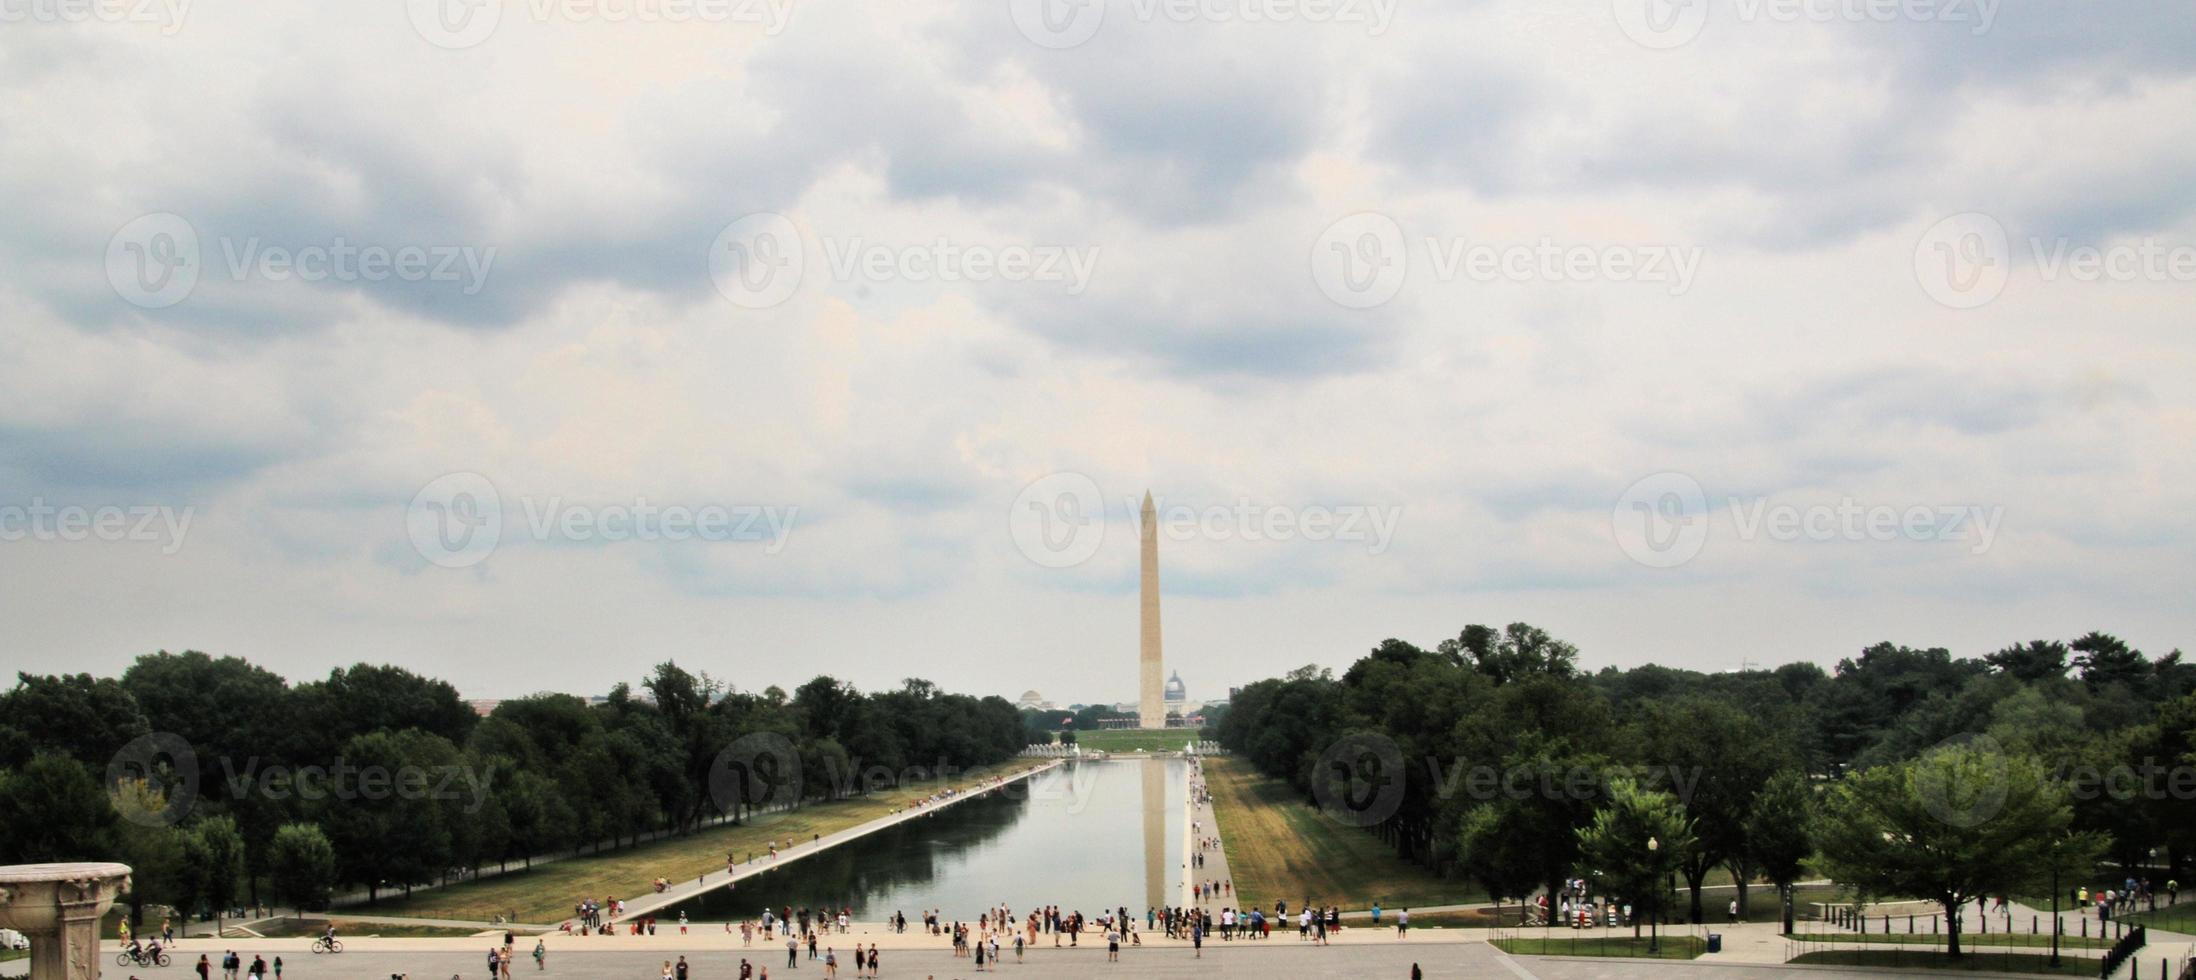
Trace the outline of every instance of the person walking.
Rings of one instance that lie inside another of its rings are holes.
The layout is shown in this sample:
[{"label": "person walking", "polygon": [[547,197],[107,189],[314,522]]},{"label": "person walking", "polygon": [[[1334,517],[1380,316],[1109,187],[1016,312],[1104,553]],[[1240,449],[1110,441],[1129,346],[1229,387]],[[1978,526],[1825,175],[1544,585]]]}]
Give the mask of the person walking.
[{"label": "person walking", "polygon": [[799,941],[789,933],[786,943],[787,953],[787,969],[798,969],[798,955]]},{"label": "person walking", "polygon": [[272,963],[273,975],[276,980],[281,980],[283,972],[283,962],[281,957],[277,955]]},{"label": "person walking", "polygon": [[1423,974],[1419,964],[1414,962],[1412,965],[1410,973],[1410,980],[1423,980]]},{"label": "person walking", "polygon": [[537,972],[544,971],[545,967],[546,950],[545,941],[537,938],[537,944],[533,951],[532,956],[537,965]]},{"label": "person walking", "polygon": [[674,969],[675,980],[689,980],[690,976],[690,967],[685,957],[682,954],[678,959]]},{"label": "person walking", "polygon": [[211,965],[207,954],[201,954],[195,967],[195,972],[200,980],[210,980],[210,975]]}]

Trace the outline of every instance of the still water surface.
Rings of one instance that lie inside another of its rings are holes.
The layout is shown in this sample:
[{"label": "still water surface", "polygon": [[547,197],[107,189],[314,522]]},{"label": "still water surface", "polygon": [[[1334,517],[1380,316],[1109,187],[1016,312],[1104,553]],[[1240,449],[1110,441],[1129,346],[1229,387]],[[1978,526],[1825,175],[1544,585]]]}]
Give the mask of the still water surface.
[{"label": "still water surface", "polygon": [[1179,759],[1073,762],[1039,776],[842,845],[663,910],[659,919],[675,919],[682,910],[694,921],[730,921],[758,917],[762,908],[851,906],[856,921],[880,921],[899,911],[916,920],[923,909],[940,908],[948,918],[969,919],[1003,901],[1019,912],[1049,903],[1095,915],[1097,909],[1127,906],[1139,913],[1148,905],[1179,902],[1182,852],[1185,764]]}]

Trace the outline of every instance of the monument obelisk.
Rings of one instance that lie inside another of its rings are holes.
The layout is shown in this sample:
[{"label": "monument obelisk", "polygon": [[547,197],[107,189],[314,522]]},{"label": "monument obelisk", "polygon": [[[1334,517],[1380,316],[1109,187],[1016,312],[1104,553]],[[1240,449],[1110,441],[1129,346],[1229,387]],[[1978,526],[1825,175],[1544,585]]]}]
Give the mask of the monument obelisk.
[{"label": "monument obelisk", "polygon": [[1162,652],[1156,508],[1148,490],[1141,507],[1140,634],[1140,676],[1139,725],[1146,729],[1163,729],[1166,725],[1162,675]]}]

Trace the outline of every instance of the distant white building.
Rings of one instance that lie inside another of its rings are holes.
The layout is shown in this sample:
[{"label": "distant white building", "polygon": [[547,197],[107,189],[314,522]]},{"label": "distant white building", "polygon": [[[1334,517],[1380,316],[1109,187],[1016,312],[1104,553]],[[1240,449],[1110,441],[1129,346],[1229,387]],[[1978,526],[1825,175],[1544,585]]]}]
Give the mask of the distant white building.
[{"label": "distant white building", "polygon": [[1052,703],[1044,699],[1040,693],[1033,689],[1024,692],[1015,703],[1018,709],[1048,711],[1056,708]]}]

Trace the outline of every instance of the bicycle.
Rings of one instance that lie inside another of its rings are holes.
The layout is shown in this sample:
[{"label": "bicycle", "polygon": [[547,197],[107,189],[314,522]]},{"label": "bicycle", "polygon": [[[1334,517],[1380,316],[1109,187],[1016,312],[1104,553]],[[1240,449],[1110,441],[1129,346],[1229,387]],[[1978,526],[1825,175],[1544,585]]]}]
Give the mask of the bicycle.
[{"label": "bicycle", "polygon": [[311,947],[311,952],[315,954],[325,953],[334,954],[343,952],[343,944],[338,940],[322,937],[314,941]]},{"label": "bicycle", "polygon": [[116,962],[119,967],[132,965],[165,967],[171,965],[171,959],[165,951],[153,950],[134,950],[126,949],[117,954]]}]

